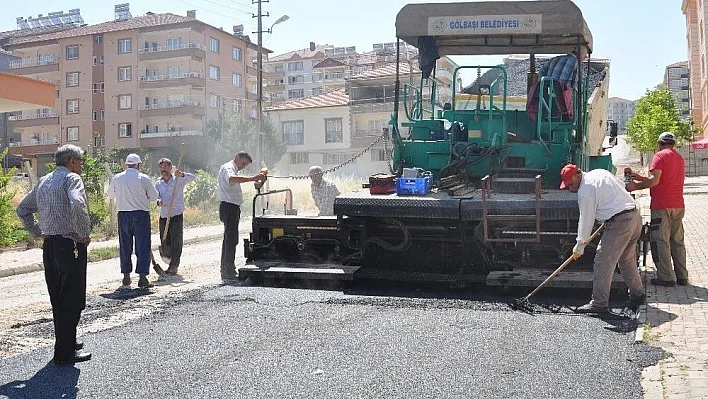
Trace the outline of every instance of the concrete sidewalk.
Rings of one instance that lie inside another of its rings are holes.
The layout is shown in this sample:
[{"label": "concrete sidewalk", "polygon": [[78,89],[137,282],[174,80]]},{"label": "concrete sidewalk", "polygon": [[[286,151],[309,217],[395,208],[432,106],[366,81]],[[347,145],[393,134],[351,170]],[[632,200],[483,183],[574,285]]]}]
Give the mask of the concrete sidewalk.
[{"label": "concrete sidewalk", "polygon": [[[43,270],[42,259],[42,248],[34,248],[26,250],[15,250],[0,252],[0,278]],[[217,225],[203,226],[188,228],[184,228],[184,244],[187,245],[209,240],[221,239],[223,236],[223,225],[219,224]],[[115,247],[119,246],[117,237],[109,240],[93,242],[89,245],[89,250],[98,248]],[[250,217],[241,220],[239,226],[240,233],[243,234],[250,232],[251,228],[251,221]],[[152,249],[156,251],[160,243],[160,238],[157,233],[151,236]]]},{"label": "concrete sidewalk", "polygon": [[[643,338],[647,344],[661,347],[668,353],[668,357],[660,361],[658,365],[645,369],[642,382],[645,398],[708,398],[708,205],[708,177],[687,178],[685,194],[686,212],[684,220],[685,240],[687,251],[687,267],[689,271],[689,285],[685,286],[666,287],[647,285],[646,290],[648,298],[644,311],[645,322],[650,328]],[[655,266],[649,261],[647,281],[654,276]]]}]

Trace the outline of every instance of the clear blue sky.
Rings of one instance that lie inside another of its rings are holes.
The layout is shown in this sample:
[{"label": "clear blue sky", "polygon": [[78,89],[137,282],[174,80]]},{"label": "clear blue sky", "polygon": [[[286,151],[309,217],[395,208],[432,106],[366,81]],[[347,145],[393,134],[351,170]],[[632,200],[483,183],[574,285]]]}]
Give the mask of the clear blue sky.
[{"label": "clear blue sky", "polygon": [[[664,66],[687,58],[685,19],[680,8],[681,0],[574,0],[583,12],[594,37],[594,56],[611,59],[610,95],[632,99],[640,97],[647,88],[652,88],[663,80]],[[262,8],[272,16],[264,19],[264,26],[268,26],[280,16],[287,13],[290,19],[274,28],[273,35],[264,35],[264,45],[277,54],[307,47],[310,41],[338,46],[356,46],[358,51],[369,51],[373,43],[394,41],[396,13],[407,3],[441,2],[433,0],[354,0],[350,1],[302,0],[271,0]],[[9,2],[3,9],[4,16],[0,18],[0,31],[16,29],[15,17],[26,17],[79,7],[86,23],[95,23],[113,20],[113,4],[129,1],[133,16],[142,15],[146,12],[171,12],[186,16],[187,9],[196,9],[198,19],[230,32],[233,25],[244,24],[246,33],[256,30],[256,19],[250,16],[256,9],[250,0],[118,0],[111,2],[89,0],[73,0],[62,2],[51,0]],[[455,62],[468,62],[468,57]],[[479,60],[468,63],[480,64]]]}]

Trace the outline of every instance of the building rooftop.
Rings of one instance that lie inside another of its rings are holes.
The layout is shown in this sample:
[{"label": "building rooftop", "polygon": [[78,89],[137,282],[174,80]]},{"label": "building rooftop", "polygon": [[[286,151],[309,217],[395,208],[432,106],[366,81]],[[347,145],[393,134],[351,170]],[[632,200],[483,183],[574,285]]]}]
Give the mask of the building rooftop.
[{"label": "building rooftop", "polygon": [[[382,67],[367,71],[349,78],[351,80],[358,80],[375,79],[387,77],[395,77],[396,71],[396,63],[390,63]],[[402,74],[416,73],[420,73],[420,71],[415,65],[411,65],[403,62],[399,64],[400,68],[399,73]]]},{"label": "building rooftop", "polygon": [[346,106],[349,102],[349,98],[344,89],[339,89],[333,91],[300,99],[283,103],[281,104],[267,109],[267,111],[273,111],[290,110],[312,108],[342,106]]},{"label": "building rooftop", "polygon": [[268,62],[273,62],[289,60],[294,58],[297,59],[307,59],[315,57],[319,53],[323,55],[326,48],[333,48],[334,46],[326,44],[324,45],[316,45],[313,51],[309,47],[304,49],[296,50],[288,52],[278,55],[271,57],[269,57]]}]

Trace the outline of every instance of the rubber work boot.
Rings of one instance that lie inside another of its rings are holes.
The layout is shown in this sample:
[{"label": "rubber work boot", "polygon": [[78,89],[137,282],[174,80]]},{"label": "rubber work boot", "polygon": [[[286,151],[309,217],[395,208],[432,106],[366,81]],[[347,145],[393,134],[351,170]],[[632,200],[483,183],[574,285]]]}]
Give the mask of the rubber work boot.
[{"label": "rubber work boot", "polygon": [[642,295],[630,297],[626,304],[625,303],[625,307],[635,312],[636,312],[640,305],[644,304],[647,295],[643,294]]},{"label": "rubber work boot", "polygon": [[169,275],[174,275],[178,274],[178,268],[170,266],[170,268],[169,266],[165,272],[165,273]]},{"label": "rubber work boot", "polygon": [[673,281],[669,281],[661,280],[657,278],[652,278],[649,282],[653,285],[668,287],[674,287],[676,283]]},{"label": "rubber work boot", "polygon": [[148,280],[146,275],[140,275],[138,283],[138,287],[141,288],[149,288],[154,287],[154,284],[150,283],[150,281]]},{"label": "rubber work boot", "polygon": [[683,286],[689,285],[687,284],[689,283],[688,279],[677,279],[677,284]]},{"label": "rubber work boot", "polygon": [[124,276],[122,281],[122,285],[125,286],[130,286],[131,284],[131,280],[130,273],[124,273]]}]

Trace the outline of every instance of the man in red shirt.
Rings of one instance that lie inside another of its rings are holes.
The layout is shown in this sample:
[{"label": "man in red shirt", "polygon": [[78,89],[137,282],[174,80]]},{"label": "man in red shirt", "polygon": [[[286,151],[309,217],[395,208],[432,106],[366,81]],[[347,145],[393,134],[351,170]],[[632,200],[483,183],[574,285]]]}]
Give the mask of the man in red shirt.
[{"label": "man in red shirt", "polygon": [[657,270],[657,278],[650,279],[651,284],[672,287],[677,283],[681,285],[688,285],[688,272],[686,266],[686,251],[684,243],[684,230],[682,222],[685,212],[683,193],[685,174],[685,159],[674,149],[675,143],[675,134],[668,132],[660,133],[658,141],[659,151],[654,155],[649,170],[650,176],[646,177],[633,173],[632,178],[638,182],[630,182],[626,188],[630,191],[650,188],[651,204],[651,235],[656,249],[651,253],[657,255],[655,262]]}]

